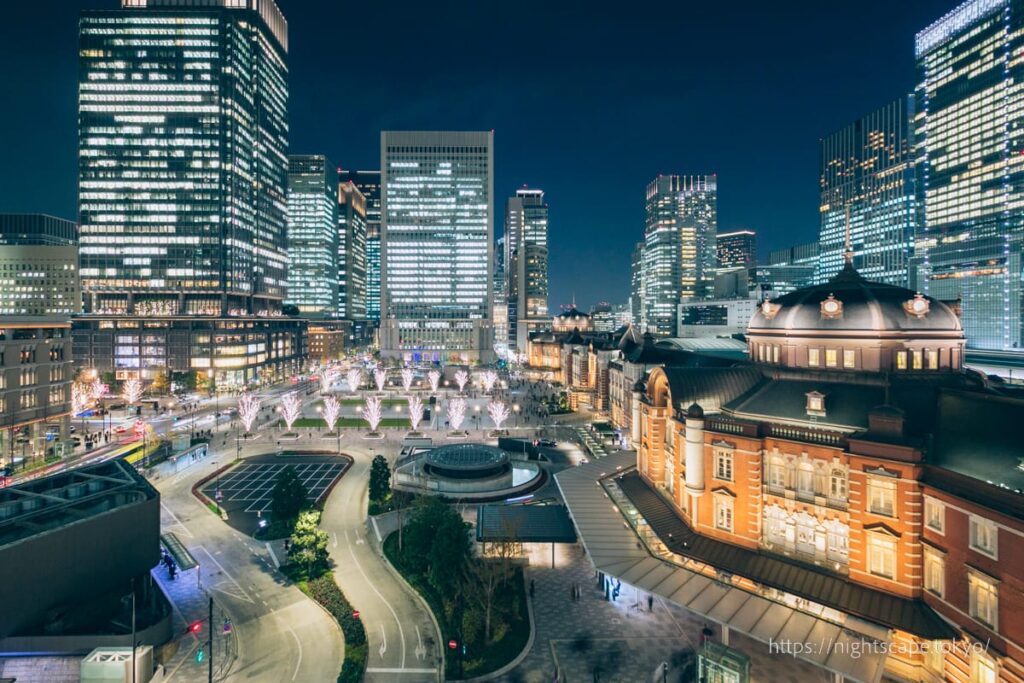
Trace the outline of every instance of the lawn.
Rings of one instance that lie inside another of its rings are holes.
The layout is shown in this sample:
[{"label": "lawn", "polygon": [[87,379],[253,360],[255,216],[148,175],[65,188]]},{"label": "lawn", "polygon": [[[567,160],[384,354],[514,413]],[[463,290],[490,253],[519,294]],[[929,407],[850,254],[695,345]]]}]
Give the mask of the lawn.
[{"label": "lawn", "polygon": [[[479,676],[495,671],[509,663],[523,651],[529,638],[531,626],[529,621],[526,592],[521,568],[516,568],[509,580],[510,590],[499,590],[495,597],[494,614],[507,616],[507,626],[503,635],[478,651],[471,649],[466,653],[461,672],[458,651],[447,650],[445,664],[447,679],[461,679]],[[428,603],[442,630],[442,643],[459,639],[458,621],[454,618],[448,619],[441,598],[424,576],[409,572],[402,566],[398,551],[398,533],[394,532],[385,539],[383,548],[386,556],[391,563]]]},{"label": "lawn", "polygon": [[[381,402],[383,406],[393,407],[396,406],[407,406],[408,402],[405,398],[384,398]],[[345,398],[338,401],[340,405],[349,407],[356,406],[361,406],[365,405],[365,399]],[[323,400],[318,400],[311,404],[315,407],[323,407]]]},{"label": "lawn", "polygon": [[[293,425],[293,428],[322,428],[327,431],[326,424],[324,420],[320,418],[298,418]],[[368,423],[361,418],[349,418],[343,417],[338,419],[337,423],[341,428],[356,429],[369,429]],[[401,428],[410,429],[410,424],[408,418],[383,418],[379,428]],[[277,426],[284,429],[286,426],[283,420],[278,422]]]}]

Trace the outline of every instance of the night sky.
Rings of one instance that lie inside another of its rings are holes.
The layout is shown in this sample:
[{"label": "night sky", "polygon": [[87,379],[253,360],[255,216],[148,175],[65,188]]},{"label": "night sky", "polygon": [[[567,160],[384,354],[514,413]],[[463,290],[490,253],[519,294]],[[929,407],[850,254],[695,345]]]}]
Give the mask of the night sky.
[{"label": "night sky", "polygon": [[[524,184],[545,189],[550,207],[551,309],[576,297],[581,308],[601,300],[624,302],[628,294],[630,250],[642,237],[645,186],[657,173],[718,173],[720,229],[748,227],[758,230],[761,252],[818,237],[818,139],[914,87],[913,35],[957,4],[953,0],[730,2],[676,2],[618,3],[602,11],[600,3],[346,1],[278,0],[290,24],[291,147],[294,153],[324,153],[344,168],[378,168],[381,129],[495,129],[495,230],[502,230],[504,199]],[[0,30],[0,159],[0,211],[43,212],[74,219],[76,208],[76,98],[78,9],[119,6],[118,0],[18,0],[5,4]]]}]

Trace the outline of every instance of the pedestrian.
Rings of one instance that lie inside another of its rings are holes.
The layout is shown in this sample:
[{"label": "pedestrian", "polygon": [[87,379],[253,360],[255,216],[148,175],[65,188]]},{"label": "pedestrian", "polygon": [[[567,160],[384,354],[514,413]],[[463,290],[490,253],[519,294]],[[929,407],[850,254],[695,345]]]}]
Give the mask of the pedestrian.
[{"label": "pedestrian", "polygon": [[648,610],[649,612],[653,612],[653,595],[648,595],[647,599],[648,605]]}]

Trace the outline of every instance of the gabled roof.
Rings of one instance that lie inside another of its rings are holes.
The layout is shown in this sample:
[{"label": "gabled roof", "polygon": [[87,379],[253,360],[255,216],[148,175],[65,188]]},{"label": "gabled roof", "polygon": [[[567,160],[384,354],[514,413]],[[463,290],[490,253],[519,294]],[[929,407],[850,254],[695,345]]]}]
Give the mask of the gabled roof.
[{"label": "gabled roof", "polygon": [[719,412],[726,404],[749,391],[764,380],[761,370],[751,364],[742,367],[718,368],[666,367],[662,369],[668,381],[674,409],[685,412],[691,404],[697,403],[707,412]]},{"label": "gabled roof", "polygon": [[833,426],[850,430],[868,429],[868,415],[872,408],[885,403],[885,386],[862,384],[853,384],[812,380],[770,379],[751,393],[737,398],[724,406],[728,412],[742,418],[767,420],[808,422],[811,418],[807,412],[807,395],[815,391],[824,395],[825,415],[814,419],[817,424]]}]

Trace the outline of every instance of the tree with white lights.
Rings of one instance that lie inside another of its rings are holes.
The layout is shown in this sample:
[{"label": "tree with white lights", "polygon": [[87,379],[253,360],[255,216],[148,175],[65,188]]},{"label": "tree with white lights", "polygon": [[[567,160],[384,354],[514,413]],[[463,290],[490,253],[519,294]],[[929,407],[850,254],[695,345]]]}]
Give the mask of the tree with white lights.
[{"label": "tree with white lights", "polygon": [[301,413],[301,401],[297,393],[290,392],[281,397],[281,410],[282,416],[285,421],[288,431],[291,431],[293,425],[299,417]]},{"label": "tree with white lights", "polygon": [[406,367],[401,370],[401,375],[402,385],[405,392],[409,393],[414,377],[414,371],[410,368]]},{"label": "tree with white lights", "polygon": [[408,409],[410,422],[412,430],[416,431],[419,423],[422,421],[424,405],[419,396],[411,395],[408,399]]},{"label": "tree with white lights", "polygon": [[494,387],[498,379],[497,373],[492,370],[486,370],[480,377],[485,393],[490,393]]},{"label": "tree with white lights", "polygon": [[432,392],[436,393],[438,390],[439,384],[441,377],[441,373],[436,370],[429,370],[428,377]]},{"label": "tree with white lights", "polygon": [[98,401],[102,399],[106,394],[109,387],[97,377],[89,386],[90,395],[93,400]]},{"label": "tree with white lights", "polygon": [[369,425],[371,432],[376,432],[382,418],[382,403],[380,397],[372,396],[366,399],[365,406],[363,412],[363,417]]},{"label": "tree with white lights", "polygon": [[346,376],[350,392],[357,393],[360,387],[362,380],[362,372],[357,368],[354,367],[349,369]]},{"label": "tree with white lights", "polygon": [[381,368],[377,368],[374,372],[374,378],[378,391],[383,391],[385,385],[386,379],[387,374],[385,369]]},{"label": "tree with white lights", "polygon": [[467,405],[465,400],[461,398],[455,398],[447,402],[447,414],[450,425],[453,430],[459,430],[465,418]]},{"label": "tree with white lights", "polygon": [[121,396],[128,405],[136,404],[141,398],[143,393],[143,383],[138,379],[133,378],[128,380],[123,384]]},{"label": "tree with white lights", "polygon": [[341,405],[337,398],[333,395],[325,398],[323,408],[323,415],[328,429],[333,431],[341,412]]},{"label": "tree with white lights", "polygon": [[504,403],[500,401],[491,401],[488,405],[488,412],[495,425],[495,430],[500,430],[503,423],[507,420],[510,415],[509,407]]},{"label": "tree with white lights", "polygon": [[464,391],[464,388],[469,379],[469,374],[464,370],[458,370],[455,375],[455,380],[458,386],[460,392]]},{"label": "tree with white lights", "polygon": [[340,372],[336,367],[332,366],[325,367],[320,375],[321,389],[321,393],[327,393],[338,379]]},{"label": "tree with white lights", "polygon": [[261,406],[261,402],[259,398],[250,393],[245,393],[240,396],[237,403],[237,408],[239,417],[247,433],[251,432]]},{"label": "tree with white lights", "polygon": [[90,385],[82,382],[74,382],[72,386],[72,417],[76,416],[83,412],[87,409],[92,398],[91,389]]}]

